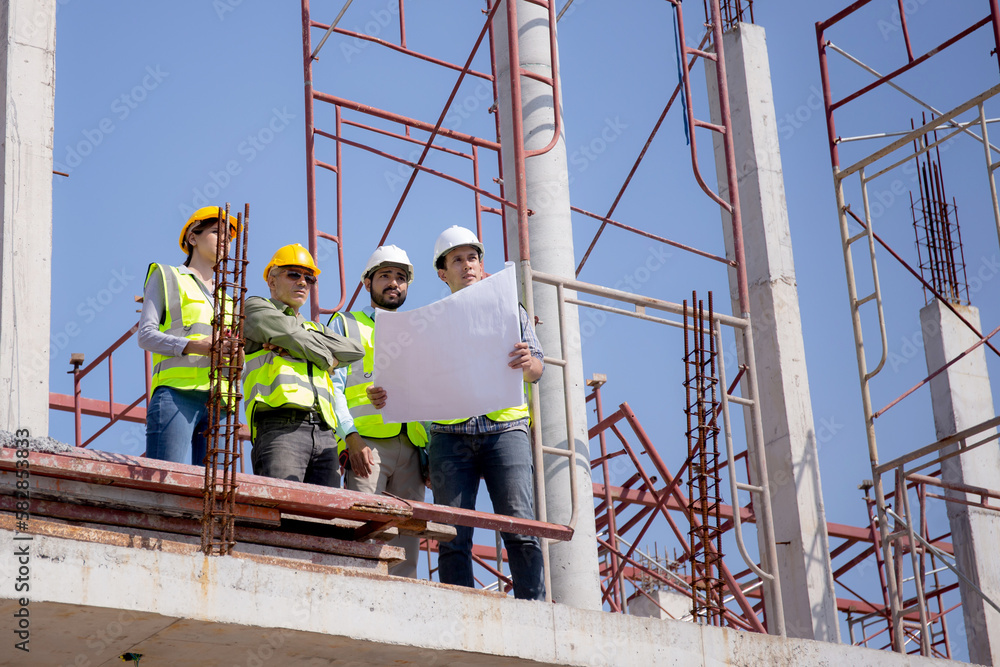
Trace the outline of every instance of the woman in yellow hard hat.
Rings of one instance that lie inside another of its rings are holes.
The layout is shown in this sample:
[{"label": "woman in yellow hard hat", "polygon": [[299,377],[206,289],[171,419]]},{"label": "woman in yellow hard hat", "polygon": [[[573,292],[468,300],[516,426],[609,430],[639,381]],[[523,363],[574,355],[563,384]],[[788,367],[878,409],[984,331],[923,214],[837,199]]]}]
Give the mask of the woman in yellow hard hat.
[{"label": "woman in yellow hard hat", "polygon": [[[154,263],[148,269],[138,332],[139,347],[153,353],[152,393],[147,408],[146,457],[202,466],[206,453],[205,431],[208,425],[209,372],[213,314],[214,268],[217,260],[218,236],[226,230],[219,224],[224,214],[220,207],[211,206],[198,209],[188,220],[180,232],[179,245],[188,257],[180,267]],[[237,220],[229,215],[229,240],[236,238]]]}]

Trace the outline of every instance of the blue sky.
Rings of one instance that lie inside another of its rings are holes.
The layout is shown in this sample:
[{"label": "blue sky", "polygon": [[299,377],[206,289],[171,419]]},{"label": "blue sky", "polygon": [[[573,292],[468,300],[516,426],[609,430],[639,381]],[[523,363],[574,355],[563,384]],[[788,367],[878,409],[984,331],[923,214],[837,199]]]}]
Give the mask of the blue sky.
[{"label": "blue sky", "polygon": [[[70,177],[53,176],[54,211],[51,390],[71,394],[68,354],[81,351],[92,359],[133,324],[149,262],[181,263],[177,235],[190,210],[206,203],[251,203],[250,293],[264,293],[260,272],[277,246],[307,240],[300,5],[252,0],[159,3],[59,1],[57,33],[55,162]],[[829,520],[861,526],[866,520],[857,485],[870,476],[823,114],[814,25],[844,3],[757,2],[755,21],[766,29],[826,507]],[[602,3],[578,0],[559,24],[566,138],[573,205],[605,212],[677,81],[672,18],[665,2]],[[583,313],[585,374],[606,373],[605,406],[628,401],[675,469],[683,459],[681,337],[648,324]],[[678,107],[671,112],[614,218],[720,255],[723,251],[719,211],[696,189]],[[455,73],[334,35],[314,68],[317,89],[434,123],[455,80]],[[720,305],[728,289],[726,274],[713,262],[692,258],[619,230],[607,230],[580,276],[582,280],[612,286],[633,281],[641,294],[676,301],[713,290]],[[987,332],[996,326],[995,279],[1000,265],[979,144],[956,140],[942,153],[948,195],[957,198],[970,283]],[[389,240],[408,250],[417,270],[407,305],[420,306],[444,296],[445,288],[431,270],[431,249],[438,232],[455,223],[474,227],[471,193],[421,174]],[[399,198],[407,171],[374,156],[345,148],[344,205],[348,296]],[[890,362],[874,392],[880,407],[926,375],[919,333],[920,286],[887,258],[880,258],[881,281],[888,300]],[[982,29],[952,54],[899,82],[944,110],[996,84],[996,60],[989,58],[989,34]],[[430,13],[415,3],[407,14],[409,47],[455,62],[464,60],[481,24],[480,3],[438,0]],[[848,29],[831,30],[830,38],[884,73],[904,63],[895,2],[879,0],[864,10]],[[909,0],[914,52],[921,53],[987,13],[988,3]],[[900,171],[872,189],[880,232],[908,261],[916,262],[907,190],[917,188],[911,173]],[[880,419],[879,441],[883,459],[935,440],[926,388]],[[883,93],[837,117],[839,134],[852,135],[903,129],[921,111],[898,94]],[[468,79],[444,126],[492,138],[491,101],[479,79]],[[397,41],[396,18],[390,0],[357,0],[340,26]],[[131,341],[116,358],[116,401],[131,402],[142,389],[140,355]],[[106,434],[98,447],[138,455],[142,450],[142,427],[125,425]],[[484,214],[488,271],[502,267],[499,220]],[[339,295],[336,258],[324,252],[321,300],[328,307]],[[871,79],[841,60],[832,66],[839,96]],[[319,176],[320,226],[332,231],[332,176]],[[594,221],[575,215],[574,239],[578,260],[598,226]],[[471,178],[467,161],[434,155],[428,165]],[[72,442],[72,416],[52,413],[51,436]],[[707,120],[702,69],[694,68],[696,114]],[[413,149],[355,132],[352,136],[409,158]],[[687,31],[700,35],[701,3],[685,3]],[[330,21],[343,3],[314,0],[316,19]],[[702,169],[714,174],[709,135],[699,130]],[[89,397],[105,397],[104,371],[83,388]],[[484,157],[480,178],[490,187],[496,165]],[[332,129],[331,111],[321,111],[316,126]],[[331,144],[321,145],[319,157],[332,162]],[[643,270],[651,258],[664,259],[656,271]],[[484,71],[488,63],[481,53],[473,66]],[[843,148],[844,164],[859,148]],[[870,321],[867,340],[878,345]]]}]

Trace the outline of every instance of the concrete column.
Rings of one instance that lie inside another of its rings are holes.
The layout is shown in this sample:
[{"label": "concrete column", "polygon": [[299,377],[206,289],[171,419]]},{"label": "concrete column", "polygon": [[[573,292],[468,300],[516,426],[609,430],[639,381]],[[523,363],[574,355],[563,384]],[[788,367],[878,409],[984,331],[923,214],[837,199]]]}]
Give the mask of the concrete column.
[{"label": "concrete column", "polygon": [[692,614],[692,601],[691,597],[672,589],[662,589],[648,592],[648,597],[640,593],[636,593],[628,602],[628,613],[633,616],[661,619],[669,619],[680,620]]},{"label": "concrete column", "polygon": [[[568,359],[578,482],[579,513],[573,540],[566,543],[550,543],[551,593],[555,601],[586,609],[601,609],[601,604],[585,402],[585,394],[577,307],[566,306],[565,317],[571,349],[560,351],[560,332],[555,288],[536,284],[534,291],[534,309],[541,322],[536,331],[546,354]],[[526,160],[527,206],[534,212],[529,222],[531,265],[537,270],[570,278],[575,277],[575,258],[573,249],[566,150],[562,136],[551,152]],[[499,89],[498,111],[501,119],[505,191],[510,200],[516,197],[511,114],[523,114],[525,149],[542,149],[551,141],[554,124],[552,87],[521,76],[522,109],[512,109],[506,7],[499,8],[494,21]],[[551,74],[551,64],[547,12],[537,5],[517,0],[520,66],[546,76]],[[562,371],[559,367],[549,366],[540,382],[542,440],[546,446],[566,448],[567,438]],[[546,456],[545,471],[547,517],[550,522],[567,523],[571,516],[568,460],[560,457]],[[519,258],[516,210],[507,209],[508,243],[512,259]]]},{"label": "concrete column", "polygon": [[0,51],[0,86],[3,92],[3,141],[0,147],[0,164],[3,170],[0,231],[0,430],[28,429],[32,436],[48,435],[49,351],[51,287],[52,194],[56,2],[31,0],[0,0],[0,33],[5,38]]},{"label": "concrete column", "polygon": [[[839,626],[820,479],[816,437],[809,388],[767,50],[763,27],[743,23],[723,36],[738,177],[757,374],[785,618],[789,636],[835,642],[839,641]],[[714,145],[720,197],[729,198],[722,137],[715,135]],[[712,122],[721,123],[715,67],[709,62],[706,68]],[[727,257],[734,257],[731,218],[722,213]],[[736,273],[730,270],[730,286],[734,314],[739,312]]]},{"label": "concrete column", "polygon": [[[930,381],[936,436],[940,439],[981,423],[995,416],[984,346],[979,347]],[[1000,549],[1000,516],[997,512],[955,503],[946,503],[957,567],[994,601],[1000,600],[1000,570],[995,562]],[[920,316],[928,373],[936,370],[974,344],[978,338],[941,303],[936,301],[920,310]],[[985,665],[1000,665],[1000,614],[987,604],[975,590],[961,582],[960,587],[970,662]],[[996,489],[1000,488],[1000,444],[994,441],[960,456],[942,462],[942,481]],[[954,306],[976,329],[981,329],[978,309],[970,306]],[[948,490],[946,496],[978,503],[979,498]],[[996,432],[994,428],[974,436],[973,443]],[[941,453],[957,450],[956,444]]]}]

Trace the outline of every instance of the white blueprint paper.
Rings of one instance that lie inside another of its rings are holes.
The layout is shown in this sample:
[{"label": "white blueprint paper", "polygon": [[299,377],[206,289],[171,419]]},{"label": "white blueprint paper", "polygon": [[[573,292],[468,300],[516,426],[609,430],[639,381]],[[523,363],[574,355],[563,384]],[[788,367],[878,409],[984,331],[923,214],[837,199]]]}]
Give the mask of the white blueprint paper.
[{"label": "white blueprint paper", "polygon": [[387,402],[381,413],[385,421],[394,423],[466,418],[524,403],[522,371],[508,367],[509,354],[520,340],[520,327],[515,270],[509,262],[507,268],[430,305],[408,312],[376,311],[374,384],[387,390]]}]

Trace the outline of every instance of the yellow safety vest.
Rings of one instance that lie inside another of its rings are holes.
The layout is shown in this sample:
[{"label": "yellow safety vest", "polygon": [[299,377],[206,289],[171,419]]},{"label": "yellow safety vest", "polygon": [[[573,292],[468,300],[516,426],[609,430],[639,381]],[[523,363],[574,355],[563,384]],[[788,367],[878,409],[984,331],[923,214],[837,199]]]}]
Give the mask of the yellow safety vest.
[{"label": "yellow safety vest", "polygon": [[[388,438],[397,436],[402,430],[400,423],[385,423],[379,411],[372,406],[367,396],[366,388],[373,384],[371,379],[374,366],[374,321],[362,311],[335,314],[334,318],[341,317],[347,337],[363,344],[365,356],[351,364],[347,369],[347,379],[345,387],[345,397],[357,430],[361,436],[373,438]],[[408,422],[406,432],[411,443],[417,447],[425,447],[428,439],[426,431],[420,422]],[[341,441],[339,451],[343,452],[347,445]]]},{"label": "yellow safety vest", "polygon": [[[254,411],[259,404],[272,408],[292,408],[310,411],[317,408],[325,423],[332,429],[336,428],[337,423],[333,408],[334,389],[327,369],[321,369],[311,362],[281,356],[270,350],[263,349],[246,356],[244,367],[243,384],[247,417],[251,430],[251,439],[255,439]],[[302,325],[306,329],[322,330],[321,325],[306,320]]]},{"label": "yellow safety vest", "polygon": [[[521,419],[528,418],[530,414],[527,403],[522,403],[521,405],[487,413],[485,416],[495,422],[509,422]],[[440,424],[456,424],[468,421],[471,417],[449,420],[437,420],[433,423]]]},{"label": "yellow safety vest", "polygon": [[[159,269],[163,278],[165,313],[159,329],[162,333],[192,340],[196,340],[211,337],[214,308],[212,299],[207,296],[196,278],[192,274],[181,273],[177,267],[152,263],[149,268],[146,279],[147,283],[155,269]],[[178,356],[170,356],[153,353],[152,391],[161,385],[189,391],[210,391],[210,357],[205,355],[189,354]],[[232,302],[226,296],[226,309],[231,312]]]}]

